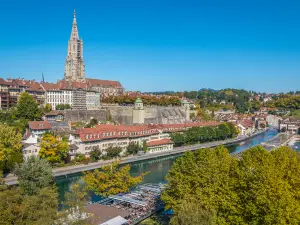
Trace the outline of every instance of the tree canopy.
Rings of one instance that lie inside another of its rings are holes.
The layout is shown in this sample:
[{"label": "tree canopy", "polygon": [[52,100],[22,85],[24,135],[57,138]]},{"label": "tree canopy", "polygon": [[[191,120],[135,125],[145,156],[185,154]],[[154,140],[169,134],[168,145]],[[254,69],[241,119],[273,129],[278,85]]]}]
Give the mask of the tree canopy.
[{"label": "tree canopy", "polygon": [[138,176],[134,177],[130,175],[130,165],[126,165],[119,168],[119,163],[115,162],[110,165],[106,165],[94,171],[89,172],[85,172],[84,180],[87,185],[87,189],[91,191],[95,192],[95,194],[100,195],[106,197],[110,195],[115,195],[120,193],[127,192],[133,187],[142,181],[145,175],[146,174],[142,174]]},{"label": "tree canopy", "polygon": [[215,213],[216,224],[299,224],[300,218],[300,154],[287,147],[283,147],[269,152],[260,146],[251,148],[243,152],[240,158],[230,155],[225,147],[220,146],[214,149],[202,149],[195,152],[187,152],[174,163],[166,178],[168,182],[167,186],[162,195],[162,200],[166,203],[166,207],[175,210],[175,215],[174,220],[178,220],[179,212],[186,202],[197,202],[197,207],[205,209]]},{"label": "tree canopy", "polygon": [[68,143],[64,140],[60,140],[59,137],[56,137],[49,133],[47,133],[42,136],[41,141],[39,155],[41,158],[45,158],[47,160],[52,164],[58,163],[62,163],[67,157],[69,151],[69,147]]},{"label": "tree canopy", "polygon": [[20,118],[30,120],[39,120],[41,117],[41,111],[38,106],[38,104],[34,98],[32,96],[25,92],[22,92],[19,97],[18,102],[16,106],[16,111],[15,111],[17,119],[18,118]]},{"label": "tree canopy", "polygon": [[33,195],[37,194],[40,190],[40,189],[48,187],[52,185],[53,184],[52,169],[51,165],[50,165],[46,159],[41,159],[38,157],[34,156],[30,156],[26,161],[22,163],[17,165],[14,171],[18,178],[18,181],[19,185],[26,195]]},{"label": "tree canopy", "polygon": [[22,138],[22,137],[21,133],[17,132],[16,128],[8,126],[9,125],[1,125],[0,123],[0,170],[1,170],[5,173],[10,172],[13,168],[16,163],[19,163],[23,161],[23,158],[21,150],[22,146],[21,142]]}]

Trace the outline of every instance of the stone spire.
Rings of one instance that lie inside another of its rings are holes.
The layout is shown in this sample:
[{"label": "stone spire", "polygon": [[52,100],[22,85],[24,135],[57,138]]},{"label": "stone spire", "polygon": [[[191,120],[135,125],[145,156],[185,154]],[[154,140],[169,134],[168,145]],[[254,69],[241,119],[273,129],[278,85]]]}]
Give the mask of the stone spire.
[{"label": "stone spire", "polygon": [[76,17],[76,12],[74,8],[74,15],[71,34],[70,40],[79,40],[78,30],[77,26]]},{"label": "stone spire", "polygon": [[76,18],[76,12],[74,9],[74,15],[73,19],[72,28],[70,39],[68,43],[68,51],[66,60],[65,65],[65,70],[64,79],[70,81],[77,81],[84,82],[85,80],[85,68],[83,58],[83,42],[79,37]]}]

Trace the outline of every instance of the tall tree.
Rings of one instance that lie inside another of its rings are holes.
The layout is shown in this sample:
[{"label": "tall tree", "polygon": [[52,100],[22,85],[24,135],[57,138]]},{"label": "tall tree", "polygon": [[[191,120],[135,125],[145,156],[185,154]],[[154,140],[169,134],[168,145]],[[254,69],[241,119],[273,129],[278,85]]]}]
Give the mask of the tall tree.
[{"label": "tall tree", "polygon": [[0,125],[0,170],[1,170],[5,173],[10,172],[13,168],[16,163],[19,163],[23,161],[23,158],[21,150],[22,146],[21,144],[22,136],[18,131],[17,133],[16,128],[5,125]]},{"label": "tall tree", "polygon": [[56,137],[49,133],[46,134],[45,133],[41,139],[41,141],[39,155],[41,158],[45,158],[46,159],[52,164],[58,163],[62,163],[67,157],[67,155],[69,151],[69,146],[67,142]]},{"label": "tall tree", "polygon": [[38,106],[38,104],[34,98],[32,96],[25,92],[23,92],[19,97],[18,102],[16,106],[16,116],[17,118],[21,118],[29,120],[39,120],[41,117],[41,111]]},{"label": "tall tree", "polygon": [[30,156],[26,161],[21,164],[17,165],[14,171],[18,178],[18,182],[21,188],[24,192],[25,194],[30,195],[36,195],[40,190],[40,189],[48,187],[52,185],[53,184],[52,169],[51,165],[49,164],[47,160],[34,156]]},{"label": "tall tree", "polygon": [[130,176],[130,165],[119,167],[119,163],[115,162],[110,165],[103,166],[101,169],[97,169],[91,172],[85,172],[84,180],[87,185],[88,190],[94,191],[98,195],[105,196],[113,195],[129,191],[133,187],[142,181],[145,175],[145,173],[135,177]]},{"label": "tall tree", "polygon": [[226,148],[222,147],[218,147],[214,149],[206,149],[198,150],[194,153],[188,152],[174,163],[167,176],[168,184],[162,195],[162,200],[165,201],[167,208],[172,208],[178,216],[185,202],[195,201],[202,208],[215,212],[216,220],[216,224],[299,224],[300,218],[300,201],[299,197],[300,191],[300,154],[287,147],[282,147],[270,152],[259,146],[250,149],[242,153],[239,159],[229,154]]},{"label": "tall tree", "polygon": [[52,225],[57,218],[57,214],[58,202],[57,197],[56,190],[52,188],[45,188],[41,189],[39,193],[33,196],[23,195],[21,191],[17,188],[12,188],[4,191],[0,192],[0,224],[11,225],[17,224],[20,225],[26,225],[30,224],[35,225],[41,224],[46,225]]}]

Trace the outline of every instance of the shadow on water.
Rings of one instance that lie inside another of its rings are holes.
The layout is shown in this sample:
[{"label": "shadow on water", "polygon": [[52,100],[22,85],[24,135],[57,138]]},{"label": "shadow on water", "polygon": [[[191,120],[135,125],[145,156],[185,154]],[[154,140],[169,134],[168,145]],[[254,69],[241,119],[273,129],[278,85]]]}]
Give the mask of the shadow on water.
[{"label": "shadow on water", "polygon": [[[167,173],[172,166],[173,162],[182,154],[178,154],[178,155],[162,157],[133,163],[131,165],[131,175],[135,176],[139,175],[148,171],[151,172],[145,176],[143,183],[150,183],[148,182],[154,183],[163,182]],[[263,133],[244,141],[237,144],[226,146],[229,149],[230,153],[236,152],[240,152],[253,146],[257,145],[270,139],[275,136],[278,132],[275,130],[268,130],[267,132]],[[64,193],[68,191],[71,186],[75,183],[83,184],[83,180],[81,179],[82,173],[78,174],[74,174],[67,177],[61,177],[56,180],[56,182],[58,189],[59,196],[61,201],[63,200]],[[100,197],[94,195],[94,194],[90,193],[90,198],[91,196],[92,201],[96,201],[100,200]]]}]

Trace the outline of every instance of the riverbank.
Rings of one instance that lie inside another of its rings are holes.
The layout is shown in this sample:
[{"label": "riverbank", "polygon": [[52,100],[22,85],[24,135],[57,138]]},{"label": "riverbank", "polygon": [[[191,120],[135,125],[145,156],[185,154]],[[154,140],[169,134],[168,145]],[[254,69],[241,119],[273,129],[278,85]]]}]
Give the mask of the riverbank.
[{"label": "riverbank", "polygon": [[[254,137],[263,133],[268,130],[263,130],[252,134],[252,135],[248,136],[244,136],[233,139],[228,139],[228,140],[205,143],[179,147],[174,148],[172,151],[167,151],[155,153],[147,154],[139,156],[130,156],[120,159],[120,164],[126,164],[156,158],[172,155],[180,154],[189,151],[193,151],[198,149],[205,148],[215,147],[221,145],[230,145],[238,143]],[[112,164],[113,160],[106,160],[104,161],[103,160],[87,164],[83,164],[70,166],[58,168],[53,169],[54,177],[61,177],[96,169],[108,164]],[[17,176],[11,176],[4,179],[7,185],[13,185],[17,184]]]}]

